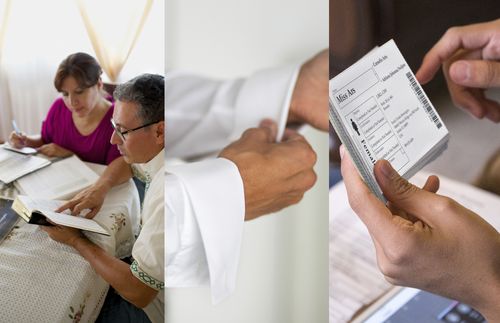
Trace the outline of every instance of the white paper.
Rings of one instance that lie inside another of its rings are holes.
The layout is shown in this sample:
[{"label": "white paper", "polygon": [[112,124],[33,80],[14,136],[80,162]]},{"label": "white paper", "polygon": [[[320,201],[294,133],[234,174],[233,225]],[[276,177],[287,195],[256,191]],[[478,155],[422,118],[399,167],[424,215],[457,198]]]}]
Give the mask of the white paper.
[{"label": "white paper", "polygon": [[98,175],[74,155],[73,156],[53,163],[49,166],[43,169],[19,179],[16,184],[23,194],[33,197],[47,199],[68,199],[72,197],[77,193],[93,184],[98,179]]},{"label": "white paper", "polygon": [[334,98],[333,102],[340,111],[349,132],[361,151],[365,152],[364,156],[367,163],[373,163],[378,159],[386,159],[401,173],[405,172],[448,133],[446,128],[416,81],[413,74],[393,41],[389,41],[366,56],[330,82],[330,92]]},{"label": "white paper", "polygon": [[2,147],[5,149],[9,150],[23,154],[28,155],[36,154],[37,152],[37,150],[31,147],[28,147],[16,148],[12,146],[8,143],[5,143]]},{"label": "white paper", "polygon": [[4,149],[0,149],[0,181],[5,183],[9,183],[15,180],[20,177],[35,171],[46,166],[50,164],[50,161],[40,157],[32,156],[25,155],[9,151]]}]

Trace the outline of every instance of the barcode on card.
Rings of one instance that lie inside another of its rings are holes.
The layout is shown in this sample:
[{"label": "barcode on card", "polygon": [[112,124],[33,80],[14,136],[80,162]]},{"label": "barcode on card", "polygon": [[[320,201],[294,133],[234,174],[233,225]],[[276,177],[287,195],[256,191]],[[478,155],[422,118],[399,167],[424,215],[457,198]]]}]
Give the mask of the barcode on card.
[{"label": "barcode on card", "polygon": [[442,124],[437,116],[435,111],[432,107],[413,76],[411,72],[406,73],[406,75],[409,80],[412,87],[419,100],[424,107],[429,116],[433,122],[434,122],[438,129],[442,128]]}]

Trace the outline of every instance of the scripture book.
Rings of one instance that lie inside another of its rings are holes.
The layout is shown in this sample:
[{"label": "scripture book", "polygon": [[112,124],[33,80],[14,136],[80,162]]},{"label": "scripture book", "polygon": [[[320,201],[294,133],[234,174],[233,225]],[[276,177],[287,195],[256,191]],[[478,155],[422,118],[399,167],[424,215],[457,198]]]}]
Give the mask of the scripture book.
[{"label": "scripture book", "polygon": [[22,195],[18,195],[15,199],[12,205],[12,209],[22,218],[27,222],[33,224],[50,226],[54,224],[70,227],[93,232],[109,236],[109,232],[94,220],[68,214],[64,213],[58,213],[54,211],[56,209],[66,201],[38,199]]}]

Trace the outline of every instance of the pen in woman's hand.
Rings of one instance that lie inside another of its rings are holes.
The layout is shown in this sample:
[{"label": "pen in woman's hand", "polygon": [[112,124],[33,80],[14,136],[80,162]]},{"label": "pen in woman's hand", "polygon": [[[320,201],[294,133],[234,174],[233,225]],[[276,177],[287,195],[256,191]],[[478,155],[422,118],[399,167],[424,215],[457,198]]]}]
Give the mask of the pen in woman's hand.
[{"label": "pen in woman's hand", "polygon": [[22,146],[26,146],[26,142],[25,137],[22,133],[18,126],[17,125],[16,121],[13,118],[12,123],[12,124],[14,131],[18,138],[17,138],[20,142]]},{"label": "pen in woman's hand", "polygon": [[18,136],[21,136],[21,132],[17,125],[16,121],[13,118],[12,123],[12,125],[15,132]]}]

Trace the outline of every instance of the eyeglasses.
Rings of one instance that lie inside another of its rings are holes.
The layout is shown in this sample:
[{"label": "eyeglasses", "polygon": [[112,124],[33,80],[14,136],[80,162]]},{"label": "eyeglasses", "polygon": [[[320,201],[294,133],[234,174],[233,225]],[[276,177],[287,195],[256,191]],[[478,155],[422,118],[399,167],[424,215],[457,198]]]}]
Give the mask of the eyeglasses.
[{"label": "eyeglasses", "polygon": [[112,126],[112,127],[122,141],[125,141],[125,135],[134,131],[139,130],[141,129],[157,123],[161,121],[162,120],[158,121],[151,122],[135,128],[124,131],[120,130],[113,119],[110,119]]}]

